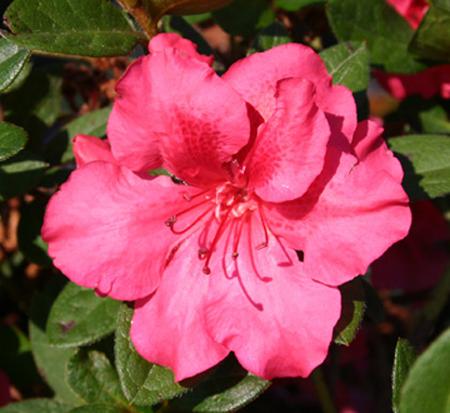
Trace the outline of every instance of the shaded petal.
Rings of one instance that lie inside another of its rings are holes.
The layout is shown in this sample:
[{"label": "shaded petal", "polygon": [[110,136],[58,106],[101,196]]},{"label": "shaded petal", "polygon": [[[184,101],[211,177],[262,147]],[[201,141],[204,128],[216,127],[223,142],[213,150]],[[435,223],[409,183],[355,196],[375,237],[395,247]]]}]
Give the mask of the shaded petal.
[{"label": "shaded petal", "polygon": [[85,165],[73,172],[67,183],[63,184],[59,192],[53,196],[48,205],[41,236],[49,245],[49,255],[54,258],[54,264],[67,276],[76,283],[83,286],[96,289],[99,294],[122,300],[132,300],[147,296],[158,287],[160,279],[170,247],[176,239],[164,223],[172,214],[184,192],[193,190],[185,186],[176,185],[168,178],[163,176],[153,179],[145,178],[115,164],[97,161]]},{"label": "shaded petal", "polygon": [[230,351],[212,339],[205,326],[204,309],[210,278],[202,272],[203,262],[198,259],[197,254],[199,247],[198,236],[192,236],[182,244],[165,272],[158,290],[149,298],[137,301],[130,334],[137,351],[150,362],[170,367],[175,374],[176,381],[191,377],[212,367],[227,356]]},{"label": "shaded petal", "polygon": [[233,64],[222,78],[241,94],[246,101],[250,103],[261,113],[265,120],[269,119],[276,107],[276,102],[275,98],[278,80],[295,77],[304,78],[312,82],[316,88],[316,104],[327,113],[332,131],[336,138],[342,140],[342,135],[349,137],[353,135],[357,123],[356,108],[352,93],[345,87],[338,85],[331,86],[332,81],[321,58],[309,47],[293,43],[276,47],[262,53],[256,53]]},{"label": "shaded petal", "polygon": [[173,49],[166,49],[165,51],[141,58],[133,63],[117,85],[117,90],[123,97],[116,100],[108,124],[108,134],[114,156],[124,165],[133,170],[144,171],[150,170],[163,166],[179,178],[191,184],[202,186],[226,179],[227,176],[222,168],[222,163],[230,161],[233,155],[247,143],[250,133],[250,125],[245,101],[208,66]]},{"label": "shaded petal", "polygon": [[275,202],[281,202],[298,198],[304,193],[322,170],[330,132],[328,122],[324,114],[315,103],[315,88],[312,83],[304,79],[293,78],[280,81],[277,93],[277,108],[267,123],[262,127],[249,158],[247,166],[250,171],[250,177],[249,188],[254,187],[257,194],[264,200]]},{"label": "shaded petal", "polygon": [[118,164],[117,160],[112,156],[110,144],[108,140],[103,140],[97,137],[79,134],[73,138],[73,150],[75,157],[77,167],[80,167],[87,163],[99,160],[112,163]]},{"label": "shaded petal", "polygon": [[[349,154],[341,154],[338,167],[328,163],[323,174],[303,197],[297,200],[280,204],[267,204],[267,220],[272,231],[285,239],[291,247],[304,252],[304,270],[311,278],[330,285],[339,285],[352,279],[359,274],[364,274],[368,266],[394,243],[402,239],[407,235],[411,220],[407,196],[402,188],[399,180],[394,178],[381,165],[375,170],[369,162],[358,162],[356,158]],[[326,158],[336,160],[338,151],[331,147]],[[384,163],[399,162],[386,153]]]},{"label": "shaded petal", "polygon": [[[254,248],[262,235],[258,228],[250,228],[248,223],[243,231],[239,247],[239,257],[228,265],[228,273],[212,272],[208,296],[206,319],[208,329],[214,340],[235,352],[237,358],[244,368],[257,375],[269,380],[275,377],[305,377],[325,359],[332,337],[333,328],[340,316],[341,301],[338,289],[320,284],[304,276],[303,264],[298,260],[296,253],[292,250],[284,248],[274,236],[269,237],[268,247],[261,249]],[[253,217],[252,225],[261,227],[259,220]]]},{"label": "shaded petal", "polygon": [[149,49],[150,53],[154,53],[162,51],[169,48],[173,48],[180,51],[184,53],[190,57],[196,59],[205,63],[212,67],[214,59],[214,55],[208,56],[204,55],[197,52],[197,45],[189,40],[183,38],[179,35],[175,33],[162,33],[157,36],[153,37],[150,41],[149,45]]}]

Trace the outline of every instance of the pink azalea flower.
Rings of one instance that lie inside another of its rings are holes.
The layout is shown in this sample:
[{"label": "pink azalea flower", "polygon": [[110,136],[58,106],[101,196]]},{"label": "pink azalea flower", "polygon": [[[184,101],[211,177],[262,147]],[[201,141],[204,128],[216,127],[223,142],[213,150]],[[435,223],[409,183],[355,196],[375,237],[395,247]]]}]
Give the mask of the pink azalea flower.
[{"label": "pink azalea flower", "polygon": [[[406,74],[388,73],[375,69],[373,73],[379,84],[397,99],[401,100],[410,95],[418,94],[427,99],[439,95],[445,99],[450,99],[450,64],[445,64],[432,67],[420,72],[412,74]],[[427,0],[386,0],[386,2],[393,6],[399,14],[403,16],[413,29],[417,29],[421,21],[428,10],[429,4]]]},{"label": "pink azalea flower", "polygon": [[[108,144],[80,134],[73,145],[80,166],[49,203],[42,232],[56,266],[74,282],[119,300],[136,300],[131,337],[139,353],[149,361],[171,367],[178,381],[214,366],[233,351],[244,368],[266,379],[284,376],[306,376],[325,358],[342,305],[338,286],[365,272],[369,264],[407,233],[410,223],[408,200],[400,184],[402,168],[379,136],[382,130],[371,121],[357,123],[355,104],[350,90],[333,84],[320,57],[308,47],[292,43],[246,58],[234,64],[221,79],[189,41],[166,33],[152,39],[149,55],[134,61],[116,87],[121,97],[116,101],[107,126]],[[146,171],[164,166],[183,183],[176,184],[168,176],[151,177]]]},{"label": "pink azalea flower", "polygon": [[407,237],[394,245],[381,257],[371,265],[371,282],[377,288],[402,290],[406,292],[413,292],[431,288],[437,283],[450,263],[450,255],[444,245],[450,241],[450,232],[444,218],[438,209],[428,199],[410,204],[413,218],[411,228]]},{"label": "pink azalea flower", "polygon": [[387,3],[394,7],[397,12],[402,16],[403,16],[413,29],[417,29],[422,19],[428,10],[429,6],[429,2],[426,0],[386,0]]}]

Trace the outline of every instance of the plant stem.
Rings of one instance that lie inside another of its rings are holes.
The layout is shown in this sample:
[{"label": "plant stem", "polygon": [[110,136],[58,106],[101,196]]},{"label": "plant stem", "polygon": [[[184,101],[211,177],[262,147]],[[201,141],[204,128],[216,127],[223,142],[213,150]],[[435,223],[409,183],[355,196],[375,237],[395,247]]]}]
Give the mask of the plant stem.
[{"label": "plant stem", "polygon": [[140,26],[145,33],[149,40],[157,34],[156,22],[148,12],[148,11],[142,0],[117,0],[120,5],[129,13],[131,14]]},{"label": "plant stem", "polygon": [[324,413],[338,413],[335,407],[328,387],[324,380],[323,373],[319,367],[312,372],[310,376],[312,380],[317,393]]}]

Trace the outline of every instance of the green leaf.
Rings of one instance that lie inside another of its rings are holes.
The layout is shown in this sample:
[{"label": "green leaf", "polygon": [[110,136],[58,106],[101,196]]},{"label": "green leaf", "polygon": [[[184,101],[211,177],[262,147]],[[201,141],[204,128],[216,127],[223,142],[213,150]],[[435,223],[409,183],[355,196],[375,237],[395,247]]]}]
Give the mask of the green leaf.
[{"label": "green leaf", "polygon": [[92,289],[81,287],[73,283],[69,283],[63,290],[56,300],[51,310],[47,323],[47,334],[49,338],[49,342],[54,345],[70,347],[92,343],[106,336],[115,330],[117,313],[120,307],[120,302],[107,297],[101,298],[96,295]]},{"label": "green leaf", "polygon": [[251,46],[247,54],[248,55],[258,52],[262,52],[270,49],[277,46],[289,43],[291,41],[288,33],[284,25],[279,22],[273,22],[273,23],[261,30],[253,41]]},{"label": "green leaf", "polygon": [[27,141],[27,135],[26,131],[19,127],[5,122],[0,122],[0,161],[7,159],[19,152],[25,145]]},{"label": "green leaf", "polygon": [[26,150],[24,150],[13,157],[1,163],[0,164],[0,201],[24,194],[28,190],[39,182],[46,168],[46,165],[40,157]]},{"label": "green leaf", "polygon": [[63,404],[52,400],[46,399],[37,399],[35,400],[28,400],[21,402],[13,403],[6,406],[0,409],[0,413],[67,413],[74,407],[69,405]]},{"label": "green leaf", "polygon": [[231,34],[241,36],[245,38],[250,38],[254,36],[258,30],[267,26],[274,21],[274,13],[268,0],[235,0],[229,5],[212,13],[214,19],[222,28],[222,29]]},{"label": "green leaf", "polygon": [[415,56],[408,51],[408,46],[414,32],[405,20],[384,0],[345,0],[329,0],[327,9],[327,13],[332,30],[341,42],[352,41],[366,42],[371,53],[372,63],[383,67],[385,71],[401,73],[413,73],[426,68],[425,64],[418,61]]},{"label": "green leaf", "polygon": [[78,407],[73,409],[68,413],[129,413],[129,410],[121,406],[108,404],[103,404],[98,403]]},{"label": "green leaf", "polygon": [[43,221],[45,210],[45,204],[38,201],[34,201],[24,207],[21,211],[21,215],[18,228],[18,240],[19,248],[28,260],[42,266],[50,266],[52,261],[47,254],[48,245],[42,240],[40,233]]},{"label": "green leaf", "polygon": [[408,135],[388,140],[390,147],[398,156],[402,164],[405,175],[403,183],[405,189],[412,200],[418,200],[426,197],[426,194],[432,198],[442,196],[450,192],[450,137],[438,135]]},{"label": "green leaf", "polygon": [[30,55],[30,51],[17,46],[3,38],[0,38],[0,92],[4,91],[9,85],[11,85],[24,67]]},{"label": "green leaf", "polygon": [[333,77],[333,84],[337,84],[345,86],[353,92],[358,92],[366,90],[369,84],[369,55],[365,43],[361,42],[353,43],[342,43],[324,50],[319,54],[324,62],[329,74]]},{"label": "green leaf", "polygon": [[450,410],[450,388],[449,384],[450,370],[450,329],[448,329],[418,358],[412,366],[403,388],[400,401],[400,413],[422,413],[426,412],[441,413],[448,413]]},{"label": "green leaf", "polygon": [[450,10],[435,6],[431,6],[421,22],[410,44],[410,51],[415,54],[424,59],[428,59],[438,61],[450,61]]},{"label": "green leaf", "polygon": [[188,389],[178,383],[174,383],[174,375],[170,369],[149,363],[138,354],[131,341],[129,333],[133,313],[133,309],[123,304],[119,312],[117,323],[116,335],[115,356],[117,369],[123,391],[129,402],[135,405],[152,405],[172,398],[184,392]]},{"label": "green leaf", "polygon": [[361,276],[344,284],[339,287],[341,294],[342,305],[341,316],[334,329],[334,342],[338,344],[349,345],[354,339],[362,321],[364,316],[365,304],[365,296]]},{"label": "green leaf", "polygon": [[276,6],[281,8],[287,11],[297,11],[303,8],[313,5],[320,4],[324,4],[325,2],[326,1],[316,0],[277,0],[275,3]]},{"label": "green leaf", "polygon": [[74,160],[74,156],[72,146],[72,139],[78,134],[82,134],[99,137],[106,136],[106,128],[109,116],[113,106],[109,106],[104,108],[90,112],[73,120],[65,125],[49,143],[45,149],[45,159],[52,163],[65,163]]},{"label": "green leaf", "polygon": [[395,355],[392,376],[392,400],[394,413],[399,413],[400,393],[410,368],[416,357],[416,352],[408,340],[399,338],[395,350]]},{"label": "green leaf", "polygon": [[[447,113],[443,107],[439,105],[432,105],[422,109],[418,114],[421,125],[423,132],[431,134],[436,133],[443,133],[450,134],[450,123],[448,119]],[[428,104],[432,103],[431,101],[427,101]]]},{"label": "green leaf", "polygon": [[126,401],[121,390],[119,381],[116,372],[105,355],[100,352],[91,350],[79,349],[69,361],[67,365],[67,381],[72,390],[82,399],[88,403],[122,403]]},{"label": "green leaf", "polygon": [[[49,344],[45,329],[46,324],[49,313],[56,294],[49,289],[43,293],[38,293],[35,297],[31,306],[29,323],[30,341],[35,362],[39,372],[45,380],[54,391],[57,400],[73,405],[77,405],[82,402],[70,389],[65,379],[65,368],[69,359],[73,354],[73,349],[60,348],[54,347]],[[54,283],[51,287],[55,290],[57,286]]]},{"label": "green leaf", "polygon": [[50,126],[52,126],[60,114],[63,98],[61,89],[62,83],[62,66],[58,67],[48,67],[44,69],[34,69],[21,85],[12,91],[10,90],[2,96],[2,104],[4,112],[5,120],[21,127],[28,131],[30,139],[27,145],[27,148],[37,153],[41,152],[42,142],[42,138]]},{"label": "green leaf", "polygon": [[233,356],[230,356],[215,369],[207,378],[202,381],[191,391],[186,393],[180,397],[172,400],[169,404],[188,411],[207,413],[223,413],[235,411],[249,403],[256,398],[268,388],[271,382],[258,377],[244,370],[239,364]]},{"label": "green leaf", "polygon": [[38,1],[20,0],[15,0],[7,10],[4,16],[6,22],[13,34],[5,34],[8,40],[20,46],[47,52],[74,55],[83,55],[97,57],[123,55],[130,53],[139,40],[144,39],[143,35],[135,31],[130,25],[122,12],[106,0],[42,0]]}]

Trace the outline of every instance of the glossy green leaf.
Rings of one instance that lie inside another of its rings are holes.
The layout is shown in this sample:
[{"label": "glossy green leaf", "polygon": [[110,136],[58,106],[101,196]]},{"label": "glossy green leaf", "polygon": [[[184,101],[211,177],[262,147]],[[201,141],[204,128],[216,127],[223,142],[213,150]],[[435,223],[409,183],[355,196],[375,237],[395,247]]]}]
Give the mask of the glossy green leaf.
[{"label": "glossy green leaf", "polygon": [[397,154],[402,164],[405,174],[403,184],[408,194],[413,201],[427,196],[434,197],[442,196],[450,192],[450,137],[441,135],[408,135],[389,139],[389,145],[393,151]]},{"label": "glossy green leaf", "polygon": [[400,400],[400,413],[422,413],[426,412],[441,413],[448,413],[450,410],[450,387],[449,383],[450,371],[450,329],[448,329],[421,355],[418,358],[412,366],[403,388]]},{"label": "glossy green leaf", "polygon": [[26,150],[23,150],[13,157],[1,163],[0,164],[0,201],[24,194],[28,190],[39,182],[46,168],[46,165],[40,157]]},{"label": "glossy green leaf", "polygon": [[431,6],[422,20],[410,44],[410,51],[419,56],[420,58],[438,61],[450,61],[450,10],[435,6]]},{"label": "glossy green leaf", "polygon": [[69,405],[64,404],[48,399],[40,399],[32,400],[32,399],[21,402],[13,403],[6,406],[0,409],[0,413],[67,413],[74,407]]},{"label": "glossy green leaf", "polygon": [[51,344],[59,346],[73,346],[89,344],[98,340],[106,336],[115,330],[117,313],[120,307],[120,302],[107,297],[101,298],[96,295],[92,289],[81,287],[73,283],[69,283],[63,290],[56,300],[51,310],[47,323],[47,335]]},{"label": "glossy green leaf", "polygon": [[404,383],[411,366],[416,358],[416,352],[408,340],[399,338],[395,350],[395,355],[392,376],[392,401],[394,413],[399,413],[400,394]]},{"label": "glossy green leaf", "polygon": [[7,87],[11,85],[24,67],[30,55],[30,51],[22,48],[0,37],[0,92],[4,91]]},{"label": "glossy green leaf", "polygon": [[92,404],[78,407],[73,409],[68,413],[130,413],[130,411],[124,407],[116,405],[99,403],[95,403],[97,404]]},{"label": "glossy green leaf", "polygon": [[342,43],[324,50],[319,54],[324,62],[329,73],[333,79],[333,84],[337,84],[345,86],[353,92],[359,92],[367,89],[369,82],[369,55],[365,43],[361,42],[353,43]]},{"label": "glossy green leaf", "polygon": [[[54,347],[49,344],[45,329],[48,316],[56,293],[49,289],[46,292],[36,294],[31,307],[29,324],[30,340],[34,359],[39,372],[50,387],[54,390],[56,399],[63,402],[73,405],[77,405],[82,402],[70,389],[65,379],[65,371],[66,365],[69,359],[73,354],[73,349],[60,348]],[[57,286],[52,286],[53,290],[57,290]]]},{"label": "glossy green leaf", "polygon": [[[450,122],[448,118],[447,113],[443,107],[435,104],[426,108],[422,109],[418,114],[422,129],[424,133],[434,134],[435,133],[443,133],[450,134]],[[431,103],[429,100],[427,103]]]},{"label": "glossy green leaf", "polygon": [[170,404],[185,411],[189,411],[207,413],[220,413],[233,412],[246,405],[256,398],[268,388],[271,382],[258,377],[244,370],[239,364],[234,357],[230,356],[223,362],[216,367],[214,371],[191,390],[180,397],[172,400]]},{"label": "glossy green leaf", "polygon": [[347,345],[353,341],[359,328],[364,316],[365,306],[365,296],[361,278],[359,277],[340,286],[341,297],[342,305],[341,316],[334,329],[334,342],[338,344]]},{"label": "glossy green leaf", "polygon": [[301,9],[312,5],[323,4],[325,3],[325,1],[317,0],[276,0],[275,3],[276,6],[281,8],[287,11],[296,11]]},{"label": "glossy green leaf", "polygon": [[23,149],[27,141],[27,135],[26,131],[19,127],[5,122],[0,122],[0,161],[3,161],[11,157]]},{"label": "glossy green leaf", "polygon": [[72,146],[72,139],[78,134],[82,134],[99,137],[103,137],[106,136],[106,129],[108,118],[112,108],[112,105],[104,108],[90,112],[75,119],[65,125],[50,142],[45,149],[45,159],[52,163],[65,163],[74,160],[74,156]]},{"label": "glossy green leaf", "polygon": [[43,241],[40,233],[43,221],[45,210],[45,204],[37,201],[25,206],[21,211],[21,215],[18,230],[18,238],[19,248],[28,260],[42,266],[50,266],[52,261],[47,254],[47,249],[48,245]]},{"label": "glossy green leaf", "polygon": [[115,356],[117,369],[123,391],[129,402],[138,405],[152,405],[172,398],[184,392],[189,389],[177,383],[174,383],[174,375],[170,369],[152,364],[143,359],[136,351],[130,338],[129,332],[133,313],[133,309],[123,304],[119,312],[117,323],[116,335]]},{"label": "glossy green leaf", "polygon": [[248,55],[258,52],[262,52],[270,49],[274,47],[288,43],[291,41],[288,33],[284,25],[279,22],[274,22],[260,31],[254,40],[247,54]]},{"label": "glossy green leaf", "polygon": [[54,67],[39,68],[41,69],[33,69],[30,74],[20,86],[11,91],[10,89],[2,97],[2,104],[4,112],[5,120],[19,126],[23,127],[28,133],[30,138],[26,148],[40,154],[42,143],[42,137],[54,123],[61,113],[61,108],[63,100],[62,91],[62,66]]},{"label": "glossy green leaf", "polygon": [[15,0],[6,12],[4,18],[13,34],[7,35],[8,40],[22,47],[54,53],[77,55],[84,55],[96,57],[120,55],[128,54],[143,36],[132,28],[122,12],[106,0],[42,0],[38,1],[20,0]]},{"label": "glossy green leaf", "polygon": [[67,366],[67,381],[72,390],[82,399],[88,403],[125,403],[125,398],[121,390],[119,380],[116,372],[107,358],[104,354],[97,351],[80,349],[69,359]]},{"label": "glossy green leaf", "polygon": [[417,60],[415,56],[408,51],[408,46],[414,32],[405,20],[384,0],[345,0],[329,0],[327,9],[327,13],[333,32],[341,42],[352,41],[366,42],[371,54],[372,63],[383,67],[387,72],[408,73],[413,73],[426,68],[425,64]]},{"label": "glossy green leaf", "polygon": [[274,21],[274,13],[268,0],[235,0],[229,5],[212,13],[214,20],[227,32],[233,35],[238,35],[247,38],[253,37],[259,29],[266,27]]}]

